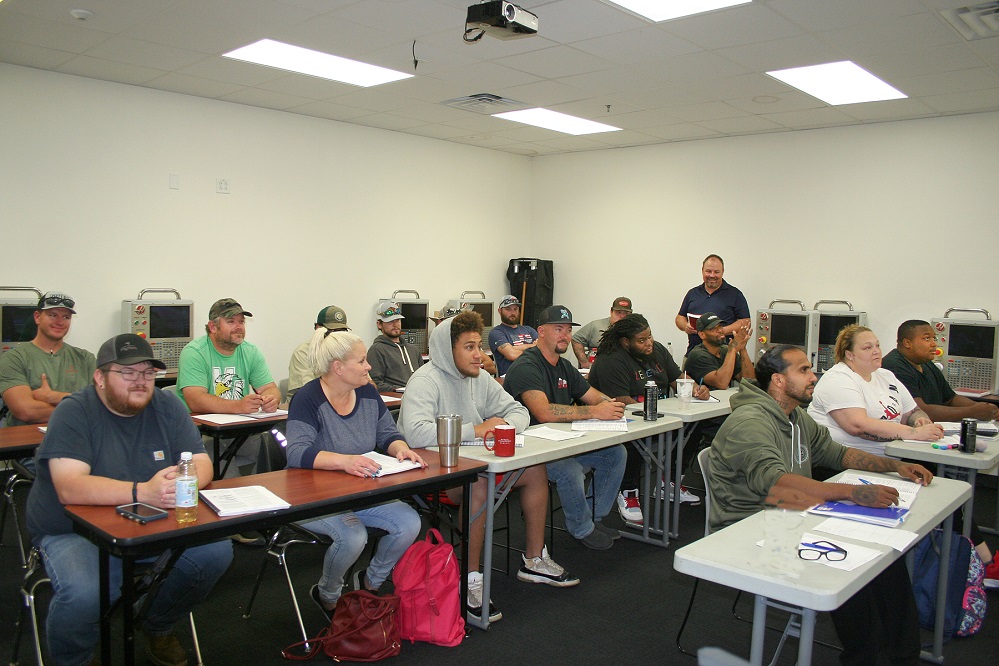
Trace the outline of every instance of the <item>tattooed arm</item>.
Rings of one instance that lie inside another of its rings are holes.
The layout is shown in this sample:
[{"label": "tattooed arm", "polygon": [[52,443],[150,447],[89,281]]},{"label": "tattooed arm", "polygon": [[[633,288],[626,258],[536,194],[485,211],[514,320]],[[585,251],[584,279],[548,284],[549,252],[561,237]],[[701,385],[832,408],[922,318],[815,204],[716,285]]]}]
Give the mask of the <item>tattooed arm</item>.
[{"label": "tattooed arm", "polygon": [[843,431],[852,436],[875,442],[885,442],[897,439],[911,439],[923,441],[937,441],[943,434],[942,428],[928,420],[922,412],[917,412],[922,418],[914,417],[910,414],[903,415],[902,422],[875,419],[869,416],[864,408],[844,408],[830,411],[829,415]]},{"label": "tattooed arm", "polygon": [[541,423],[558,422],[569,422],[577,420],[590,419],[612,420],[619,419],[623,416],[625,405],[606,396],[595,389],[590,388],[582,398],[584,405],[566,405],[551,403],[545,393],[539,390],[529,390],[522,393],[520,398],[535,420]]}]

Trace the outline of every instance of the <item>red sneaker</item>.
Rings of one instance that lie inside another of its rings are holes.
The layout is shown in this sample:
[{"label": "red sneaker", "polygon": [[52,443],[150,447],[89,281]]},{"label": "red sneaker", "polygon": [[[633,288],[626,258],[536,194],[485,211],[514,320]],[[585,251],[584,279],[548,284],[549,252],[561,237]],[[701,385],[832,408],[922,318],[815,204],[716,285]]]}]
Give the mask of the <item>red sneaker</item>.
[{"label": "red sneaker", "polygon": [[999,589],[999,559],[995,558],[992,561],[985,569],[985,576],[983,582],[983,586],[987,589]]}]

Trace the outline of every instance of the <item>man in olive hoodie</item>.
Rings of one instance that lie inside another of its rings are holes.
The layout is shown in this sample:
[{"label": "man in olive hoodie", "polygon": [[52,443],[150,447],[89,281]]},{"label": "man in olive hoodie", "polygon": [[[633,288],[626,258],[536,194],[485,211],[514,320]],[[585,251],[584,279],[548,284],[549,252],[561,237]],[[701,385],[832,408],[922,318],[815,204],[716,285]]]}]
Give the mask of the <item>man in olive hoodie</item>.
[{"label": "man in olive hoodie", "polygon": [[[715,437],[709,455],[713,504],[709,523],[718,530],[769,506],[799,510],[830,500],[849,500],[865,506],[887,507],[898,503],[897,489],[876,484],[856,485],[818,482],[811,478],[812,463],[830,468],[895,473],[925,486],[932,480],[932,474],[922,466],[877,456],[833,442],[827,429],[817,424],[804,410],[811,401],[816,379],[806,354],[796,346],[780,345],[763,354],[756,366],[756,381],[743,379],[739,393],[731,398],[732,412]],[[904,560],[900,558],[830,615],[842,644],[841,663],[858,665],[874,663],[915,664],[919,662],[920,646],[918,616]]]}]

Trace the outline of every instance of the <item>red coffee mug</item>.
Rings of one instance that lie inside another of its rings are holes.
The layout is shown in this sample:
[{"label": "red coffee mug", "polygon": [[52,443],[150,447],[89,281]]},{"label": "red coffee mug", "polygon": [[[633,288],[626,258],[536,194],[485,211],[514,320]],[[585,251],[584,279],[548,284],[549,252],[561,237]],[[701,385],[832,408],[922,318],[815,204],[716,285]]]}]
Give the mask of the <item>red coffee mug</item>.
[{"label": "red coffee mug", "polygon": [[[484,445],[486,449],[493,452],[498,457],[511,457],[515,454],[516,432],[515,427],[511,425],[499,425],[484,434]],[[494,440],[494,445],[490,446],[488,442],[491,435]]]}]

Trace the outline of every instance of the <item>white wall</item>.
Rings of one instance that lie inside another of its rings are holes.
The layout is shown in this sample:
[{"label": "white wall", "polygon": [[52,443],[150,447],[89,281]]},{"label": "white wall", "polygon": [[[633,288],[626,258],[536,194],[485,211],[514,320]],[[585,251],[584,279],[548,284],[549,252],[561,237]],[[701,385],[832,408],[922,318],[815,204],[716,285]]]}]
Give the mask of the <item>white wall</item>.
[{"label": "white wall", "polygon": [[[78,300],[78,315],[67,341],[94,351],[118,329],[120,301],[148,287],[172,287],[196,302],[199,326],[216,298],[233,296],[254,314],[247,338],[262,347],[276,378],[285,377],[292,348],[310,335],[317,311],[331,302],[345,308],[353,330],[369,341],[375,336],[374,305],[398,288],[417,289],[435,311],[464,290],[483,290],[496,301],[506,292],[506,260],[529,252],[525,238],[497,230],[528,228],[527,212],[497,202],[487,194],[502,184],[510,191],[531,192],[529,159],[474,147],[280,112],[0,64],[0,94],[4,111],[0,131],[0,222],[4,241],[0,283],[67,291]],[[232,194],[215,194],[217,177],[230,179]],[[170,173],[179,174],[180,190],[168,189]]]},{"label": "white wall", "polygon": [[810,308],[819,299],[842,299],[867,312],[885,351],[894,347],[895,331],[903,319],[940,317],[950,306],[985,307],[999,320],[999,298],[994,281],[999,236],[995,197],[999,182],[999,114],[993,113],[904,122],[712,140],[534,158],[532,182],[535,198],[532,246],[536,255],[555,260],[556,300],[570,307],[579,323],[606,315],[614,296],[631,296],[637,311],[647,315],[659,340],[673,342],[675,356],[683,353],[684,337],[672,323],[686,290],[700,282],[700,262],[708,253],[719,253],[726,261],[726,279],[743,290],[753,311],[777,298],[801,300]]}]

